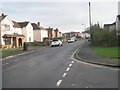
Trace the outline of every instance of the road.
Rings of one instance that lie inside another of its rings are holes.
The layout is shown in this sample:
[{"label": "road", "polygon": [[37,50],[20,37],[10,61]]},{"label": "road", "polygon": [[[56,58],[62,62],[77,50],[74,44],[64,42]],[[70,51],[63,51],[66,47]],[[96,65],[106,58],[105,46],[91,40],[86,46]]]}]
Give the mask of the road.
[{"label": "road", "polygon": [[79,63],[75,61],[70,58],[72,54],[73,54],[75,50],[83,45],[84,41],[77,41],[73,43],[66,43],[62,45],[64,46],[58,47],[43,47],[38,49],[34,52],[32,52],[28,54],[23,55],[12,58],[11,59],[3,60],[2,64],[3,76],[3,88],[117,88],[118,86],[118,71],[110,68],[105,67],[93,66],[88,64],[80,63]]}]

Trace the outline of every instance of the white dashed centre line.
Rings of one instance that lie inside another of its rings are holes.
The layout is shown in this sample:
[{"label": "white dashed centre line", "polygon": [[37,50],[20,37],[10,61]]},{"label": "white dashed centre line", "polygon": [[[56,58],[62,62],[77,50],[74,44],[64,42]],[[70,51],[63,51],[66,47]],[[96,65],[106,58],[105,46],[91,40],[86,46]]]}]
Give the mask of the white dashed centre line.
[{"label": "white dashed centre line", "polygon": [[70,69],[71,68],[67,68],[66,71],[69,71]]},{"label": "white dashed centre line", "polygon": [[69,67],[73,66],[71,65],[73,64],[69,64]]},{"label": "white dashed centre line", "polygon": [[71,61],[71,63],[74,63],[74,61]]},{"label": "white dashed centre line", "polygon": [[62,80],[59,80],[56,84],[56,86],[60,86],[60,85],[62,82]]},{"label": "white dashed centre line", "polygon": [[65,77],[67,74],[68,73],[64,73],[62,77]]}]

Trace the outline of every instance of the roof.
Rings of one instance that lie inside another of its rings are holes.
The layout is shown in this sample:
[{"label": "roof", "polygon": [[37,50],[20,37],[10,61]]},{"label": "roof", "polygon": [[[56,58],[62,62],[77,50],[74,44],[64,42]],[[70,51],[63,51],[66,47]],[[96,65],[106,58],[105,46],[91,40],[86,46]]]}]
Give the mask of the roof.
[{"label": "roof", "polygon": [[3,37],[3,38],[8,37],[26,37],[24,35],[20,35],[20,34],[15,33],[13,34],[5,34]]},{"label": "roof", "polygon": [[46,28],[46,30],[49,30],[47,31],[52,32],[53,28]]},{"label": "roof", "polygon": [[23,22],[18,22],[18,23],[20,26],[22,28],[27,26],[29,22],[25,22],[27,21]]},{"label": "roof", "polygon": [[111,24],[104,24],[104,26],[107,26],[116,25],[116,22],[115,22]]},{"label": "roof", "polygon": [[41,26],[39,26],[40,30],[47,30],[47,29]]},{"label": "roof", "polygon": [[20,28],[22,27],[15,21],[12,21],[14,25],[13,26],[13,27]]},{"label": "roof", "polygon": [[58,32],[59,31],[56,27],[55,31]]},{"label": "roof", "polygon": [[32,23],[33,29],[34,30],[47,30],[47,29],[43,27],[36,24],[37,23]]},{"label": "roof", "polygon": [[36,23],[32,23],[33,29],[34,30],[40,30],[40,28]]},{"label": "roof", "polygon": [[0,17],[0,23],[7,15],[2,14]]}]

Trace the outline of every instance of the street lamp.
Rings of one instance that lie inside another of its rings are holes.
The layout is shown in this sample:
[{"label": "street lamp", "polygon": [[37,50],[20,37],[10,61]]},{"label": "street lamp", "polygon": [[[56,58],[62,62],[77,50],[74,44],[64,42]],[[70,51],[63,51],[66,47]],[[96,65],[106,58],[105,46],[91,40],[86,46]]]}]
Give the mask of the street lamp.
[{"label": "street lamp", "polygon": [[84,25],[85,35],[85,43],[86,41],[86,24],[81,24]]},{"label": "street lamp", "polygon": [[50,28],[49,26],[49,31],[48,33],[49,37],[48,35],[49,41],[48,42],[50,46]]}]

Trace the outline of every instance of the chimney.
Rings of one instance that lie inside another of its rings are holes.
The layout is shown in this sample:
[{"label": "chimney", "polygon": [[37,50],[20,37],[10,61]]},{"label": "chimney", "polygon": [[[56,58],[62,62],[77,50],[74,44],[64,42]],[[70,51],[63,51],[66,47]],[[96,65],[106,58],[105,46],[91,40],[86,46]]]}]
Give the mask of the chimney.
[{"label": "chimney", "polygon": [[38,26],[40,26],[40,22],[38,22]]},{"label": "chimney", "polygon": [[3,16],[5,16],[3,12],[2,15]]}]

